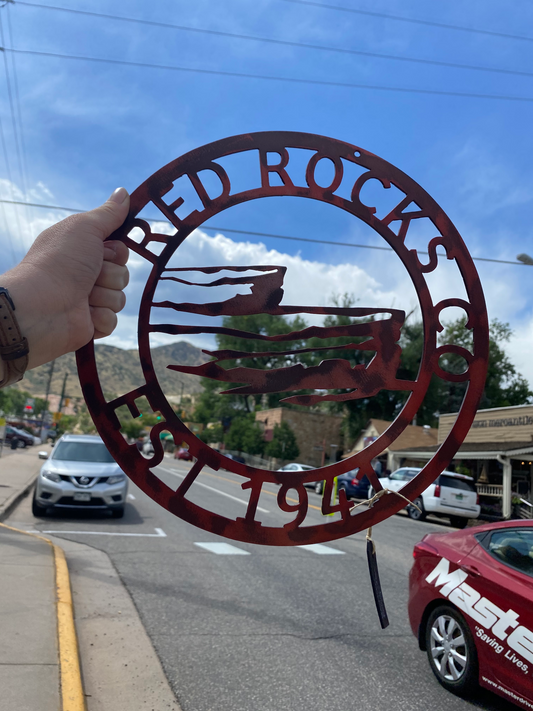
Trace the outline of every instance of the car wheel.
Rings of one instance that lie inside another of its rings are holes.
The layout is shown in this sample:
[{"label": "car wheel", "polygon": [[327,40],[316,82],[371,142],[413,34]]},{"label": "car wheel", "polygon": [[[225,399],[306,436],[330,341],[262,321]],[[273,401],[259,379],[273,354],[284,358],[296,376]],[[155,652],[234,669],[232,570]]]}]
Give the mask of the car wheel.
[{"label": "car wheel", "polygon": [[427,653],[430,666],[437,679],[447,690],[460,695],[477,687],[478,671],[477,653],[470,630],[462,615],[455,609],[446,605],[442,605],[433,610],[428,619],[425,632]]},{"label": "car wheel", "polygon": [[116,508],[112,510],[112,517],[115,518],[123,518],[125,510],[123,506],[122,508]]},{"label": "car wheel", "polygon": [[454,516],[450,516],[450,520],[451,526],[462,529],[466,527],[469,520],[465,517]]},{"label": "car wheel", "polygon": [[319,481],[315,483],[314,489],[316,494],[320,495],[322,494],[323,486],[323,482],[321,481]]},{"label": "car wheel", "polygon": [[38,504],[36,500],[35,493],[32,500],[32,514],[36,517],[45,517],[47,512],[47,508],[45,505],[44,507]]},{"label": "car wheel", "polygon": [[17,445],[19,449],[20,448],[26,448],[27,444],[26,441],[22,440],[19,440]]},{"label": "car wheel", "polygon": [[419,509],[412,505],[408,505],[407,510],[408,516],[413,520],[417,521],[421,521],[426,520],[427,514],[424,508],[423,502],[421,497],[417,497],[413,503],[417,505]]}]

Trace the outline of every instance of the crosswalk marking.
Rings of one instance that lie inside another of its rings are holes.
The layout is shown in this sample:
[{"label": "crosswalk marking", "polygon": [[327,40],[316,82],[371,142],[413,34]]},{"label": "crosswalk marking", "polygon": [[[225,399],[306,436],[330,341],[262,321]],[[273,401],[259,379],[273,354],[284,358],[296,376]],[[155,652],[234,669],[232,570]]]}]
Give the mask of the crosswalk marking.
[{"label": "crosswalk marking", "polygon": [[319,555],[344,555],[345,552],[337,549],[331,548],[327,546],[320,544],[309,544],[307,545],[297,546],[300,548],[315,553]]},{"label": "crosswalk marking", "polygon": [[218,555],[250,555],[249,552],[227,543],[223,542],[195,542],[194,546],[195,545]]},{"label": "crosswalk marking", "polygon": [[[250,552],[237,547],[228,543],[222,542],[195,542],[194,545],[195,545],[217,555],[250,555]],[[346,552],[320,544],[308,544],[310,545],[297,546],[297,548],[303,549],[319,555],[344,555]]]},{"label": "crosswalk marking", "polygon": [[[160,528],[153,528],[157,533],[142,533],[120,532],[99,531],[87,530],[73,530],[53,529],[41,530],[35,531],[39,533],[81,535],[95,535],[108,536],[131,537],[157,537],[162,538],[168,535]],[[30,530],[26,532],[34,532],[34,529]]]}]

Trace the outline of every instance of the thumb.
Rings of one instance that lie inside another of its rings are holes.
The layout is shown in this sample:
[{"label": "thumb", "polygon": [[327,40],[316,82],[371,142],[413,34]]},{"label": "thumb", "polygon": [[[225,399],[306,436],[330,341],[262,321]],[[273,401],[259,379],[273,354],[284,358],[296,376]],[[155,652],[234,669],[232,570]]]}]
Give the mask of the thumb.
[{"label": "thumb", "polygon": [[122,224],[126,218],[128,213],[130,201],[130,196],[125,188],[121,187],[115,190],[104,204],[84,214],[91,219],[91,224],[102,240],[104,240]]}]

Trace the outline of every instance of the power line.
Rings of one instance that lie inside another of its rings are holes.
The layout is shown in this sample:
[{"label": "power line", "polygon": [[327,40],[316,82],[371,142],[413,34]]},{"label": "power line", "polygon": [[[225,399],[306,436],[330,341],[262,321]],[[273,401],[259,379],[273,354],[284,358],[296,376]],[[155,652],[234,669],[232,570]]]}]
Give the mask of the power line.
[{"label": "power line", "polygon": [[533,37],[499,32],[496,31],[438,22],[416,18],[412,18],[385,13],[346,7],[331,5],[315,2],[311,0],[283,0],[295,4],[318,7],[322,9],[375,17],[428,26],[489,36],[522,41],[533,42]]},{"label": "power line", "polygon": [[251,35],[179,25],[169,23],[101,13],[90,11],[46,5],[22,1],[16,4],[79,15],[138,24],[195,33],[212,35],[236,39],[329,52],[369,57],[390,60],[460,69],[502,74],[533,77],[533,72],[466,64],[422,58],[409,57],[377,52],[344,48],[255,36]]},{"label": "power line", "polygon": [[15,53],[48,57],[136,67],[211,75],[271,81],[286,82],[295,84],[325,86],[355,89],[362,89],[391,92],[470,98],[532,103],[533,97],[526,97],[440,90],[399,87],[353,83],[291,77],[284,77],[205,69],[156,64],[115,59],[56,53],[32,50],[9,48],[3,48],[3,51]]},{"label": "power line", "polygon": [[[322,244],[355,248],[369,249],[389,252],[394,251],[392,248],[373,245],[368,245],[299,237],[247,230],[241,230],[232,228],[202,225],[199,229],[207,231],[225,232],[243,235],[248,235],[309,243]],[[21,201],[7,200],[0,199],[0,204],[4,203],[16,205],[26,205],[30,207],[59,210],[75,213],[80,213],[85,211],[80,209],[61,206],[51,205],[36,203],[26,203]],[[533,265],[525,262],[478,257],[472,257],[474,260],[494,263],[525,266],[533,266]],[[150,223],[168,222],[167,218],[144,217],[138,217]],[[417,250],[419,254],[429,255],[428,251]]]},{"label": "power line", "polygon": [[[11,54],[13,73],[13,80],[15,100],[20,134],[22,154],[22,159],[25,183],[28,185],[28,176],[27,155],[25,142],[19,89],[18,84],[17,70],[15,58],[15,54]],[[11,22],[10,8],[8,4],[6,12],[8,32],[11,48],[14,44],[13,37],[13,32]]]},{"label": "power line", "polygon": [[[24,194],[26,194],[26,188],[19,137],[19,129],[18,129],[15,109],[11,85],[11,81],[8,63],[7,55],[4,51],[3,55],[6,83],[12,123],[15,148],[19,167],[19,173]],[[3,46],[5,43],[2,16],[0,12],[0,40]]]},{"label": "power line", "polygon": [[[0,139],[2,146],[8,177],[9,187],[9,191],[13,199],[11,202],[16,203],[14,197],[13,184],[8,156],[2,120],[0,116]],[[6,232],[14,261],[16,265],[17,259],[12,237],[10,225],[8,223],[4,207],[2,204],[4,217],[6,225]],[[15,213],[20,235],[21,230],[18,212]]]}]

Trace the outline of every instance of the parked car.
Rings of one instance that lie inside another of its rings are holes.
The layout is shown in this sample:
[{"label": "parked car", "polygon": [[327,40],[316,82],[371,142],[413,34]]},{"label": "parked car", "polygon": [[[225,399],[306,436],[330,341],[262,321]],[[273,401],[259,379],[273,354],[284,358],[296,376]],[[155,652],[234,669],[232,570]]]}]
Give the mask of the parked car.
[{"label": "parked car", "polygon": [[230,459],[239,463],[245,464],[246,460],[241,456],[223,452],[221,453],[229,459]]},{"label": "parked car", "polygon": [[48,459],[42,467],[36,483],[32,505],[32,511],[35,516],[45,516],[50,508],[63,509],[110,510],[114,518],[121,518],[124,513],[128,484],[127,478],[110,454],[101,438],[97,436],[68,434],[61,437],[56,444],[49,458],[46,452],[39,453],[40,457]]},{"label": "parked car", "polygon": [[190,453],[188,449],[181,447],[175,450],[174,454],[174,458],[179,460],[192,461],[193,457],[191,453]]},{"label": "parked car", "polygon": [[38,437],[32,434],[32,432],[22,428],[18,428],[20,432],[24,433],[27,437],[31,438],[32,442],[32,445],[42,444],[40,437]]},{"label": "parked car", "polygon": [[359,469],[355,469],[340,475],[337,478],[337,492],[344,490],[347,498],[367,499],[370,482],[365,474],[359,481],[356,477]]},{"label": "parked car", "polygon": [[[308,471],[314,469],[312,466],[294,462],[285,465],[277,470],[279,472],[299,472]],[[308,488],[314,489],[317,482],[312,481],[308,482],[304,482],[304,486]]]},{"label": "parked car", "polygon": [[305,471],[313,469],[312,466],[299,463],[293,463],[289,463],[278,469],[277,471],[284,472],[290,472]]},{"label": "parked car", "polygon": [[154,454],[154,448],[152,443],[150,439],[149,439],[143,444],[142,449],[142,453],[147,456],[150,456]]},{"label": "parked car", "polygon": [[18,448],[25,448],[26,446],[30,446],[34,444],[34,436],[18,428],[6,424],[5,431],[5,440],[6,444],[11,442],[14,436],[18,439]]},{"label": "parked car", "polygon": [[[370,483],[365,474],[360,481],[356,478],[359,469],[355,469],[347,472],[336,477],[337,481],[337,493],[341,490],[345,490],[347,498],[352,498],[363,499],[367,498]],[[317,494],[321,495],[323,491],[324,481],[322,480],[311,484]]]},{"label": "parked car", "polygon": [[411,628],[418,641],[420,649],[427,652],[430,667],[440,684],[453,693],[464,694],[480,685],[522,708],[533,708],[533,686],[531,680],[533,669],[533,519],[492,523],[446,534],[428,534],[413,549],[414,562],[409,577],[409,596],[408,611]]},{"label": "parked car", "polygon": [[[447,471],[443,471],[434,483],[427,487],[414,501],[418,508],[414,506],[407,506],[407,514],[414,520],[424,520],[430,513],[439,516],[449,517],[451,525],[458,528],[465,528],[469,519],[475,519],[479,517],[480,509],[477,492],[473,479],[469,476]],[[398,491],[417,474],[422,470],[419,468],[408,467],[398,469],[388,477],[379,479],[383,487],[394,491]],[[374,495],[374,490],[370,485],[368,493],[368,499]]]}]

